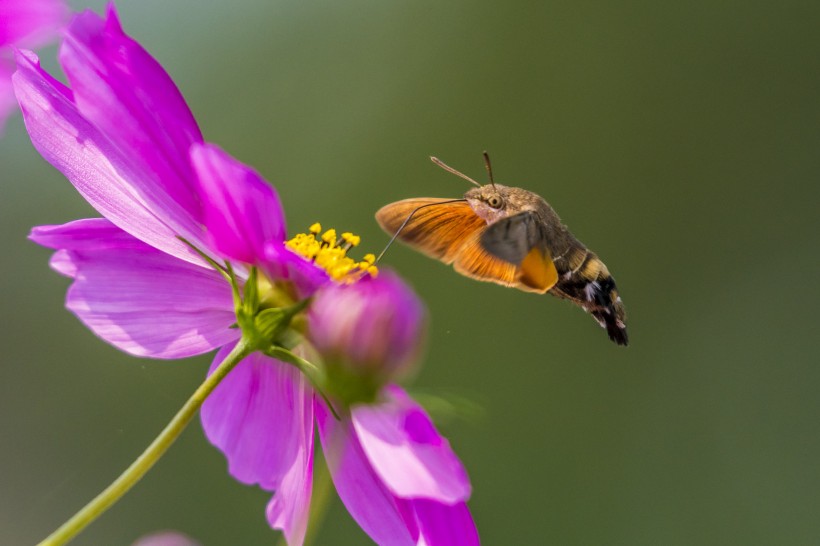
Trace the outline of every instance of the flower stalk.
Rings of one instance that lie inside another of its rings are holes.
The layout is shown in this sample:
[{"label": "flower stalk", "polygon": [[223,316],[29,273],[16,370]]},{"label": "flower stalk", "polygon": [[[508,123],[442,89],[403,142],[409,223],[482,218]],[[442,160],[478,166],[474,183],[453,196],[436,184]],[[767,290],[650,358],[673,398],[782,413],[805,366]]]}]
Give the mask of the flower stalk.
[{"label": "flower stalk", "polygon": [[121,475],[96,497],[39,544],[38,546],[60,546],[67,543],[94,521],[121,498],[152,468],[179,436],[195,416],[205,400],[229,372],[244,358],[254,350],[252,345],[243,337],[228,356],[218,367],[196,390],[168,424],[146,449]]}]

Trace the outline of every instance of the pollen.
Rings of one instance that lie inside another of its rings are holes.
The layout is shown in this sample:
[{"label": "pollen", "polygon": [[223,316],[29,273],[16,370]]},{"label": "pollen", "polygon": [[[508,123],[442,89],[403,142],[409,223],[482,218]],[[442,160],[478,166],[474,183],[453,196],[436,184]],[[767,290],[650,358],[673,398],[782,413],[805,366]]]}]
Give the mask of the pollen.
[{"label": "pollen", "polygon": [[352,247],[355,247],[359,245],[361,240],[361,237],[353,234],[349,232],[346,232],[341,235],[343,241],[348,244]]},{"label": "pollen", "polygon": [[335,244],[336,240],[337,240],[336,233],[335,229],[332,228],[324,232],[321,237],[322,241],[330,245]]},{"label": "pollen", "polygon": [[355,282],[364,274],[374,277],[378,275],[378,269],[375,265],[375,254],[366,254],[359,263],[347,255],[349,249],[359,245],[362,240],[359,236],[349,232],[344,232],[338,239],[336,230],[331,228],[323,232],[320,223],[315,223],[309,227],[308,233],[299,233],[285,243],[287,248],[309,260],[322,269],[336,282],[345,283]]}]

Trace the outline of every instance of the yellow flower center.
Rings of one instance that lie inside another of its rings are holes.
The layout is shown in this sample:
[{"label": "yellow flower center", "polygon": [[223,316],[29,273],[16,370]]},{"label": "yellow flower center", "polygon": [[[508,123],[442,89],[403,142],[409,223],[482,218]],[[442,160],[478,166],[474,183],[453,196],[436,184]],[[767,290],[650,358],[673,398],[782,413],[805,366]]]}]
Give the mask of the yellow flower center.
[{"label": "yellow flower center", "polygon": [[286,247],[314,263],[325,271],[335,282],[346,283],[354,282],[364,274],[368,274],[372,277],[378,276],[378,268],[374,265],[375,259],[375,254],[366,254],[358,263],[347,255],[347,251],[353,247],[358,246],[361,240],[359,236],[346,232],[337,237],[336,229],[329,229],[323,232],[320,223],[315,223],[309,227],[308,233],[299,233],[285,243]]}]

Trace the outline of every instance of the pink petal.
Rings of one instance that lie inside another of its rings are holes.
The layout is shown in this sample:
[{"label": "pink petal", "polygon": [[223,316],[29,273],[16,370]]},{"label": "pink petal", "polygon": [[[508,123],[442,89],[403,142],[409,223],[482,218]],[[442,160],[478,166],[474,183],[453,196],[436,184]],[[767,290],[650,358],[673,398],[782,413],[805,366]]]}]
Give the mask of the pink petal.
[{"label": "pink petal", "polygon": [[298,449],[292,465],[285,473],[275,494],[267,506],[266,515],[271,527],[282,530],[290,546],[297,546],[303,543],[307,531],[312,490],[314,429],[313,422],[313,403],[293,407],[295,414],[291,417],[299,426],[297,443]]},{"label": "pink petal", "polygon": [[419,532],[411,506],[408,502],[397,498],[387,489],[372,467],[357,438],[349,419],[345,418],[339,423],[321,403],[316,403],[316,412],[322,446],[337,492],[353,518],[370,537],[376,543],[383,546],[414,546],[419,536]]},{"label": "pink petal", "polygon": [[202,263],[201,258],[176,237],[181,235],[201,249],[207,248],[202,239],[203,233],[196,220],[167,194],[155,175],[138,162],[138,158],[130,158],[104,136],[78,112],[72,101],[70,91],[40,68],[36,56],[30,52],[17,52],[17,70],[13,78],[16,95],[21,107],[27,129],[34,145],[40,153],[69,179],[88,202],[104,216],[130,234],[156,248],[190,262]]},{"label": "pink petal", "polygon": [[265,263],[261,265],[269,278],[290,280],[296,287],[301,297],[305,298],[314,294],[321,286],[330,282],[330,278],[325,271],[306,259],[287,248],[282,241],[269,241],[264,248]]},{"label": "pink petal", "polygon": [[108,220],[103,218],[92,218],[73,221],[62,225],[51,225],[37,226],[32,229],[29,238],[38,244],[53,249],[90,250],[98,250],[122,248],[130,248],[141,249],[145,247],[143,243],[116,226]]},{"label": "pink petal", "polygon": [[[294,466],[308,468],[309,453],[312,446],[312,391],[301,374],[294,367],[254,352],[234,368],[204,403],[200,414],[207,438],[226,455],[231,476],[243,483],[257,484],[268,490],[278,489]],[[211,373],[227,355],[232,347],[225,347],[218,352],[211,367]]]},{"label": "pink petal", "polygon": [[138,158],[143,168],[153,174],[161,190],[192,218],[200,219],[200,207],[188,155],[191,144],[202,141],[202,136],[194,118],[177,87],[158,62],[145,51],[141,45],[123,32],[113,5],[109,5],[107,20],[90,11],[77,15],[69,26],[60,50],[60,61],[72,86],[78,111],[98,129],[128,157]]},{"label": "pink petal", "polygon": [[14,94],[11,78],[14,69],[7,63],[0,59],[0,136],[3,136],[5,123],[7,118],[14,113],[17,108],[17,103]]},{"label": "pink petal", "polygon": [[471,489],[469,478],[461,463],[445,438],[440,436],[424,410],[396,386],[386,390],[386,402],[378,405],[358,406],[352,409],[352,423],[364,451],[374,470],[392,493],[401,498],[426,498],[449,504],[460,502],[469,498]]},{"label": "pink petal", "polygon": [[466,503],[459,503],[451,506],[428,500],[419,499],[411,501],[421,530],[421,535],[424,540],[419,543],[428,546],[478,546],[480,542],[478,533],[474,522]]},{"label": "pink petal", "polygon": [[191,159],[198,179],[204,207],[204,223],[214,248],[227,258],[256,265],[264,260],[264,246],[267,241],[283,241],[285,237],[285,227],[284,212],[276,192],[258,173],[236,160],[213,144],[195,145],[191,148]]},{"label": "pink petal", "polygon": [[68,8],[62,0],[0,0],[0,46],[14,45],[19,46],[33,47],[39,45],[53,36],[66,18],[68,14]]},{"label": "pink petal", "polygon": [[[283,531],[290,545],[303,543],[307,528],[312,486],[313,454],[313,415],[312,392],[303,377],[292,367],[257,353],[246,358],[227,376],[203,405],[201,416],[206,436],[227,456],[230,474],[241,482],[249,484],[257,483],[263,488],[277,491],[267,506],[267,519],[272,527]],[[233,347],[226,347],[218,353],[211,368],[212,372]]]},{"label": "pink petal", "polygon": [[279,488],[268,504],[266,510],[266,515],[271,528],[282,530],[289,546],[300,546],[304,541],[309,521],[310,504],[312,489],[313,461],[312,438],[312,432],[310,448],[305,450],[306,459],[300,458],[284,476]]},{"label": "pink petal", "polygon": [[104,220],[84,220],[60,226],[37,227],[31,234],[32,239],[47,246],[62,246],[51,261],[54,269],[75,279],[68,292],[66,306],[100,337],[122,350],[135,355],[159,358],[180,358],[203,353],[237,339],[239,331],[230,327],[235,321],[229,285],[221,276],[212,270],[179,260],[150,247],[131,237]]}]

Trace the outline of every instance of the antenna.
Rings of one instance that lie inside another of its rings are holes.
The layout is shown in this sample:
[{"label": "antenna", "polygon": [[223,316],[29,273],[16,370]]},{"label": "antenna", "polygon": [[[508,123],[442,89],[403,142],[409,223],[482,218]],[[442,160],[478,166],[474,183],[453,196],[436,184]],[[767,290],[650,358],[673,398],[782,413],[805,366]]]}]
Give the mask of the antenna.
[{"label": "antenna", "polygon": [[462,178],[466,180],[479,187],[483,186],[477,182],[464,174],[458,171],[447,165],[436,157],[431,156],[430,159],[434,163],[445,170]]},{"label": "antenna", "polygon": [[491,164],[488,152],[484,150],[483,155],[486,169],[489,177],[490,183],[493,187],[495,189],[494,181],[493,176]]},{"label": "antenna", "polygon": [[[374,263],[378,263],[382,258],[388,249],[393,243],[404,229],[415,214],[420,210],[427,207],[452,203],[457,202],[463,202],[467,200],[461,197],[460,199],[456,199],[422,205],[414,209],[407,217],[393,235],[385,247],[377,257]],[[433,158],[435,162],[435,158]]]}]

